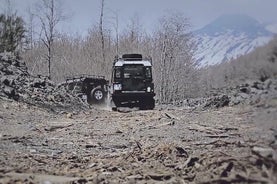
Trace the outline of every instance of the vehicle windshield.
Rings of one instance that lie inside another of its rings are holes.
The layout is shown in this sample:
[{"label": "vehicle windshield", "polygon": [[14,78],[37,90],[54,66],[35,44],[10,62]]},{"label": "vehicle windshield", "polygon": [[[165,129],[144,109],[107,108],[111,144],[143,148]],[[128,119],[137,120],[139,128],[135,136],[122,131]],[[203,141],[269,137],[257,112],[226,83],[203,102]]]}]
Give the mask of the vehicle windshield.
[{"label": "vehicle windshield", "polygon": [[142,65],[124,65],[123,70],[123,76],[125,79],[132,78],[144,78],[144,66]]}]

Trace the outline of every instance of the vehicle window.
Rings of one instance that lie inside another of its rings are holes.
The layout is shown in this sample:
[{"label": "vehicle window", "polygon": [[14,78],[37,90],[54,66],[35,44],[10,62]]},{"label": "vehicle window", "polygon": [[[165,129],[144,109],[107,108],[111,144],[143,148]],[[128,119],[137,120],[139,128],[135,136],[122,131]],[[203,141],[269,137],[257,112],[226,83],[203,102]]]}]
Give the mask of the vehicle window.
[{"label": "vehicle window", "polygon": [[151,68],[150,67],[146,67],[145,72],[146,78],[151,79],[152,77]]},{"label": "vehicle window", "polygon": [[144,69],[143,65],[124,65],[124,78],[144,78],[144,72],[143,67]]},{"label": "vehicle window", "polygon": [[115,68],[115,78],[120,78],[121,76],[121,72],[120,68]]}]

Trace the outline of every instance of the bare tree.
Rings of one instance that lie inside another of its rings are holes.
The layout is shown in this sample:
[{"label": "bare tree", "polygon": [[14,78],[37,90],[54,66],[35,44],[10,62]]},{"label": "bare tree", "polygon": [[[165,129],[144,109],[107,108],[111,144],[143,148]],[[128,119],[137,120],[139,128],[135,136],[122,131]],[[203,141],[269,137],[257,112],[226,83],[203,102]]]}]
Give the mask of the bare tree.
[{"label": "bare tree", "polygon": [[116,55],[119,55],[119,22],[118,11],[109,10],[115,15],[111,18],[115,21],[111,23],[113,24],[112,25],[114,29],[115,33],[115,39],[116,51]]},{"label": "bare tree", "polygon": [[176,101],[181,100],[187,96],[189,91],[191,91],[193,82],[191,82],[195,76],[196,67],[196,63],[193,59],[193,51],[192,36],[189,30],[189,22],[187,18],[183,15],[179,13],[172,13],[174,14],[169,14],[160,20],[160,26],[156,33],[155,38],[155,48],[156,48],[154,61],[156,62],[155,65],[157,70],[156,75],[156,82],[158,85],[158,93],[160,102],[170,103]]},{"label": "bare tree", "polygon": [[141,46],[144,47],[141,44],[142,33],[143,27],[140,23],[140,20],[138,15],[136,14],[134,14],[134,16],[130,18],[128,25],[127,23],[127,28],[125,29],[121,35],[121,38],[119,46],[120,50],[120,52],[124,53],[128,53],[133,52],[135,53],[141,50]]},{"label": "bare tree", "polygon": [[15,10],[14,12],[13,6],[14,6],[10,0],[5,0],[4,5],[2,10],[4,13],[4,15],[9,16],[17,12]]},{"label": "bare tree", "polygon": [[41,26],[42,36],[41,34],[41,39],[43,43],[47,49],[46,60],[48,64],[48,77],[51,78],[51,66],[53,59],[54,56],[53,51],[53,46],[55,39],[56,33],[56,29],[58,24],[65,19],[65,17],[61,8],[61,4],[60,1],[54,0],[41,0],[40,4],[37,4],[37,15],[39,18]]},{"label": "bare tree", "polygon": [[28,16],[27,27],[27,41],[29,46],[28,47],[29,49],[33,49],[34,44],[35,30],[35,26],[34,28],[35,22],[35,15],[32,9],[31,8],[30,6],[27,10],[28,14],[29,18]]},{"label": "bare tree", "polygon": [[101,40],[102,52],[103,61],[105,62],[105,43],[104,39],[103,24],[104,8],[104,0],[101,0],[101,8],[100,19],[99,28],[101,36]]}]

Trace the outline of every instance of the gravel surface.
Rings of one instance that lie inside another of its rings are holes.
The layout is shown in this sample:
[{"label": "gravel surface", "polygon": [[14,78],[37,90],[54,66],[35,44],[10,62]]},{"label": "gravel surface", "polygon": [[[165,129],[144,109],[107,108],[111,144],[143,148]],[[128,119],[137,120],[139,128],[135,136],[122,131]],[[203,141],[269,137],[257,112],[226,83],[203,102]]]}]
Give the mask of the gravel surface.
[{"label": "gravel surface", "polygon": [[173,108],[159,107],[152,111],[141,111],[134,109],[119,109],[120,112],[114,112],[106,108],[75,112],[61,111],[57,113],[52,112],[47,109],[29,105],[22,103],[0,99],[0,183],[121,183],[254,183],[277,183],[277,121],[277,99],[273,98],[255,106],[245,105],[202,110],[171,107]]}]

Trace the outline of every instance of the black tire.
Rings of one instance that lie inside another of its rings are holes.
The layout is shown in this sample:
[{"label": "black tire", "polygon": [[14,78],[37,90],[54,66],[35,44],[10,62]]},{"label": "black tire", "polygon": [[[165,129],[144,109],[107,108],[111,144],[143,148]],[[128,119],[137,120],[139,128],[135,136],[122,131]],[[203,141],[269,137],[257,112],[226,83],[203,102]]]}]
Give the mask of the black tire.
[{"label": "black tire", "polygon": [[105,98],[105,94],[102,88],[95,88],[91,91],[89,101],[93,103],[98,103],[96,104],[100,103],[103,103]]},{"label": "black tire", "polygon": [[112,111],[117,111],[117,107],[112,99],[109,97],[109,106],[111,107]]},{"label": "black tire", "polygon": [[121,100],[117,98],[113,98],[113,102],[116,108],[117,107],[121,107]]},{"label": "black tire", "polygon": [[152,100],[151,98],[148,104],[148,108],[149,110],[153,110],[155,107],[155,101],[152,97]]},{"label": "black tire", "polygon": [[155,100],[152,98],[147,98],[144,100],[140,101],[140,105],[139,105],[141,110],[153,110],[155,107]]}]

